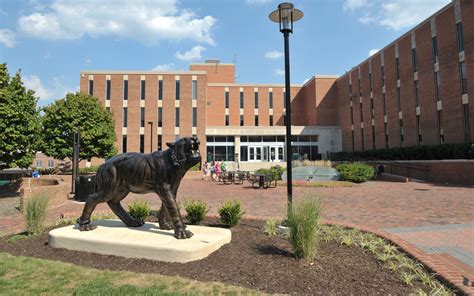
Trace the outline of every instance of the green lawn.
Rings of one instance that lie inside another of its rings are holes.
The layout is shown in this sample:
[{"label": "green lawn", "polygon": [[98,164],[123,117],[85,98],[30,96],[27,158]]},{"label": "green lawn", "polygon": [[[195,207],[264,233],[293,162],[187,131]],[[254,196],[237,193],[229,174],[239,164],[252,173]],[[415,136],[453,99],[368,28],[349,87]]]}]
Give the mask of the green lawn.
[{"label": "green lawn", "polygon": [[0,295],[36,294],[61,295],[67,294],[82,295],[210,295],[263,295],[263,293],[216,282],[200,282],[183,278],[148,274],[141,274],[129,272],[114,272],[82,267],[60,262],[24,257],[17,257],[4,253],[0,253]]}]

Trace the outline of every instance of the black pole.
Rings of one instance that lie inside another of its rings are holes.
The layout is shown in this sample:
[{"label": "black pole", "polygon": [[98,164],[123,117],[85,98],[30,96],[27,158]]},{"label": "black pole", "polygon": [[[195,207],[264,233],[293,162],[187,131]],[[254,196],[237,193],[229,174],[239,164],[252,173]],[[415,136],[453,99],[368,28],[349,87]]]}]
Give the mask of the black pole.
[{"label": "black pole", "polygon": [[287,169],[287,185],[288,207],[288,211],[291,211],[292,203],[292,152],[291,141],[292,137],[291,132],[291,117],[290,84],[290,73],[289,50],[289,31],[286,30],[283,32],[284,36],[285,62],[285,91],[286,113],[286,147]]},{"label": "black pole", "polygon": [[71,186],[71,192],[70,197],[72,196],[73,199],[75,192],[75,185],[76,167],[75,165],[76,161],[76,134],[74,131],[73,136],[73,150],[72,163],[72,167]]}]

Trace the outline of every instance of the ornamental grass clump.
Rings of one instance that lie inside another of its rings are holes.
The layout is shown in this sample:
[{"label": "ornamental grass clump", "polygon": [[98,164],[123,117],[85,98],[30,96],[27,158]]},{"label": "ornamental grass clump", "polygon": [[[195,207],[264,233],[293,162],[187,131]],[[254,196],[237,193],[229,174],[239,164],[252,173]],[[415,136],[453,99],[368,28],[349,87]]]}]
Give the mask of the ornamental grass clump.
[{"label": "ornamental grass clump", "polygon": [[194,200],[188,200],[183,203],[185,211],[187,212],[187,214],[186,218],[189,223],[193,225],[199,225],[209,211],[209,209],[204,201]]},{"label": "ornamental grass clump", "polygon": [[346,163],[336,166],[336,168],[340,173],[343,180],[352,182],[357,183],[362,183],[367,181],[374,176],[374,168],[367,164],[359,162],[352,163]]},{"label": "ornamental grass clump", "polygon": [[303,200],[293,205],[290,211],[289,209],[287,222],[289,229],[289,238],[294,250],[295,256],[309,261],[314,259],[316,255],[318,246],[318,237],[319,221],[322,210],[321,200],[310,196],[305,196]]},{"label": "ornamental grass clump", "polygon": [[150,215],[150,207],[147,201],[140,201],[136,200],[129,204],[128,207],[129,212],[132,217],[141,221],[144,222],[145,218]]},{"label": "ornamental grass clump", "polygon": [[241,209],[241,205],[239,201],[227,201],[218,209],[218,213],[220,216],[220,222],[228,226],[229,227],[233,227],[239,224],[240,221],[245,212]]},{"label": "ornamental grass clump", "polygon": [[36,235],[42,233],[45,227],[45,222],[49,200],[47,196],[43,194],[37,194],[32,196],[32,198],[28,199],[24,210],[24,219],[25,217],[27,231],[29,235]]}]

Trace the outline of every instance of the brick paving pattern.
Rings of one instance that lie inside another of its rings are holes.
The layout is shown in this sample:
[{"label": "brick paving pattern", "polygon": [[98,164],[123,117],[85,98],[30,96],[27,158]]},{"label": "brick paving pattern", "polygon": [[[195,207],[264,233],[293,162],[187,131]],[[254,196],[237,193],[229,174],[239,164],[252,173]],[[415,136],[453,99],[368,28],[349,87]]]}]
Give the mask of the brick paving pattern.
[{"label": "brick paving pattern", "polygon": [[[474,295],[474,287],[463,286],[463,276],[467,278],[470,286],[474,280],[474,269],[472,265],[474,240],[474,187],[446,186],[424,183],[403,183],[376,181],[350,187],[328,188],[314,188],[294,187],[294,198],[296,202],[304,195],[309,194],[322,197],[324,206],[323,221],[355,227],[382,235],[418,259],[441,276],[466,292]],[[225,185],[218,183],[201,181],[198,173],[190,172],[182,182],[178,194],[179,201],[191,198],[205,201],[211,208],[210,214],[217,214],[217,209],[225,200],[232,199],[240,200],[248,218],[258,218],[283,217],[286,211],[286,187],[282,186],[272,189],[252,189],[250,184],[238,185]],[[75,217],[80,215],[83,204],[65,200],[51,208],[48,217],[49,221],[53,221],[62,215]],[[20,215],[0,217],[0,233],[22,230],[24,225]],[[131,194],[123,201],[127,203],[139,198],[149,201],[152,208],[158,209],[161,203],[155,194],[148,194],[141,196]],[[109,211],[107,205],[102,204],[97,207],[96,212]]]}]

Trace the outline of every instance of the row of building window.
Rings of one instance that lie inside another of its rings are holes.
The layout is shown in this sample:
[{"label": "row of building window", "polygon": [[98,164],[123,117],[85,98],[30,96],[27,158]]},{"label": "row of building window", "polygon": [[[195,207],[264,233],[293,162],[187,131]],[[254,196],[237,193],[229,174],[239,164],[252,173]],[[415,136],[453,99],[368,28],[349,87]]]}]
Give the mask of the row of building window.
[{"label": "row of building window", "polygon": [[[462,103],[463,115],[464,137],[465,142],[470,142],[469,119],[469,113],[468,104]],[[467,83],[466,66],[464,61],[460,61],[459,65],[461,81],[461,96],[467,94]],[[464,44],[462,28],[462,22],[456,23],[457,48],[459,53],[464,51]],[[439,136],[439,143],[444,143],[444,138],[442,114],[442,110],[437,110],[437,121]],[[435,68],[434,72],[435,86],[435,100],[440,102],[440,76],[439,71]],[[439,53],[436,35],[432,39],[432,45],[433,61],[436,67],[439,60]],[[420,120],[420,116],[417,111],[416,114],[417,144],[422,144],[422,138]],[[416,46],[412,50],[412,68],[414,73],[418,72],[417,63]],[[420,107],[418,92],[419,86],[416,78],[414,81],[414,94],[416,108]],[[400,146],[403,146],[404,139],[403,120],[401,117],[399,121]],[[350,109],[351,123],[353,126],[352,87],[349,83]],[[397,103],[398,111],[401,112],[401,107],[400,88],[397,84]],[[383,111],[385,117],[387,115],[386,108],[385,93],[383,92],[382,97]],[[396,56],[396,68],[397,80],[400,80],[399,62],[399,58]],[[381,69],[382,86],[385,87],[385,74],[384,67],[382,64]],[[388,136],[387,123],[384,123],[386,148],[388,148]],[[360,112],[360,120],[364,123],[362,99],[359,104]],[[365,150],[364,139],[364,130],[361,126],[361,140],[362,150]],[[375,112],[374,107],[373,97],[371,97],[371,118],[374,119]],[[375,129],[372,125],[372,131],[373,149],[375,149]],[[359,96],[362,97],[360,74],[358,81],[359,89]],[[372,74],[370,71],[369,78],[370,91],[372,92]],[[352,130],[352,147],[354,151],[354,133]]]},{"label": "row of building window", "polygon": [[[225,101],[225,107],[227,110],[230,106],[230,101],[229,92],[225,91],[224,99]],[[257,109],[259,108],[259,94],[258,92],[254,92],[254,108]],[[269,92],[268,101],[269,99],[269,108],[273,110],[273,92]],[[244,109],[244,92],[240,91],[240,109]],[[285,93],[286,92],[283,92],[283,96],[284,108],[286,108]]]},{"label": "row of building window", "polygon": [[[123,127],[128,127],[128,109],[127,107],[123,107],[122,114],[122,119]],[[158,107],[157,117],[158,121],[158,127],[162,127],[163,125],[163,114],[162,107]],[[145,127],[145,108],[141,106],[140,111],[140,127]],[[193,107],[192,110],[192,127],[197,127],[197,108]],[[175,127],[179,127],[180,125],[180,108],[175,108]],[[110,109],[107,110],[110,111]]]},{"label": "row of building window", "polygon": [[[254,115],[254,126],[259,126],[259,115]],[[229,115],[225,115],[225,126],[230,126],[230,117]],[[274,126],[274,122],[273,115],[269,115],[269,126]],[[244,126],[244,115],[240,115],[240,120],[239,124],[240,126]]]},{"label": "row of building window", "polygon": [[[192,100],[197,100],[198,93],[198,89],[197,80],[192,80]],[[128,100],[129,88],[128,84],[128,80],[123,80],[123,100]],[[146,80],[141,80],[140,97],[141,100],[145,100],[146,88]],[[111,80],[108,79],[106,82],[106,100],[109,101],[111,97]],[[158,79],[158,100],[163,100],[163,81]],[[175,100],[180,100],[180,80],[175,80]],[[89,95],[94,96],[94,80],[90,79],[89,82]]]},{"label": "row of building window", "polygon": [[[54,168],[54,161],[52,160],[47,160],[47,168]],[[42,167],[43,163],[42,160],[37,160],[36,163],[36,168],[42,168],[43,166]]]}]

